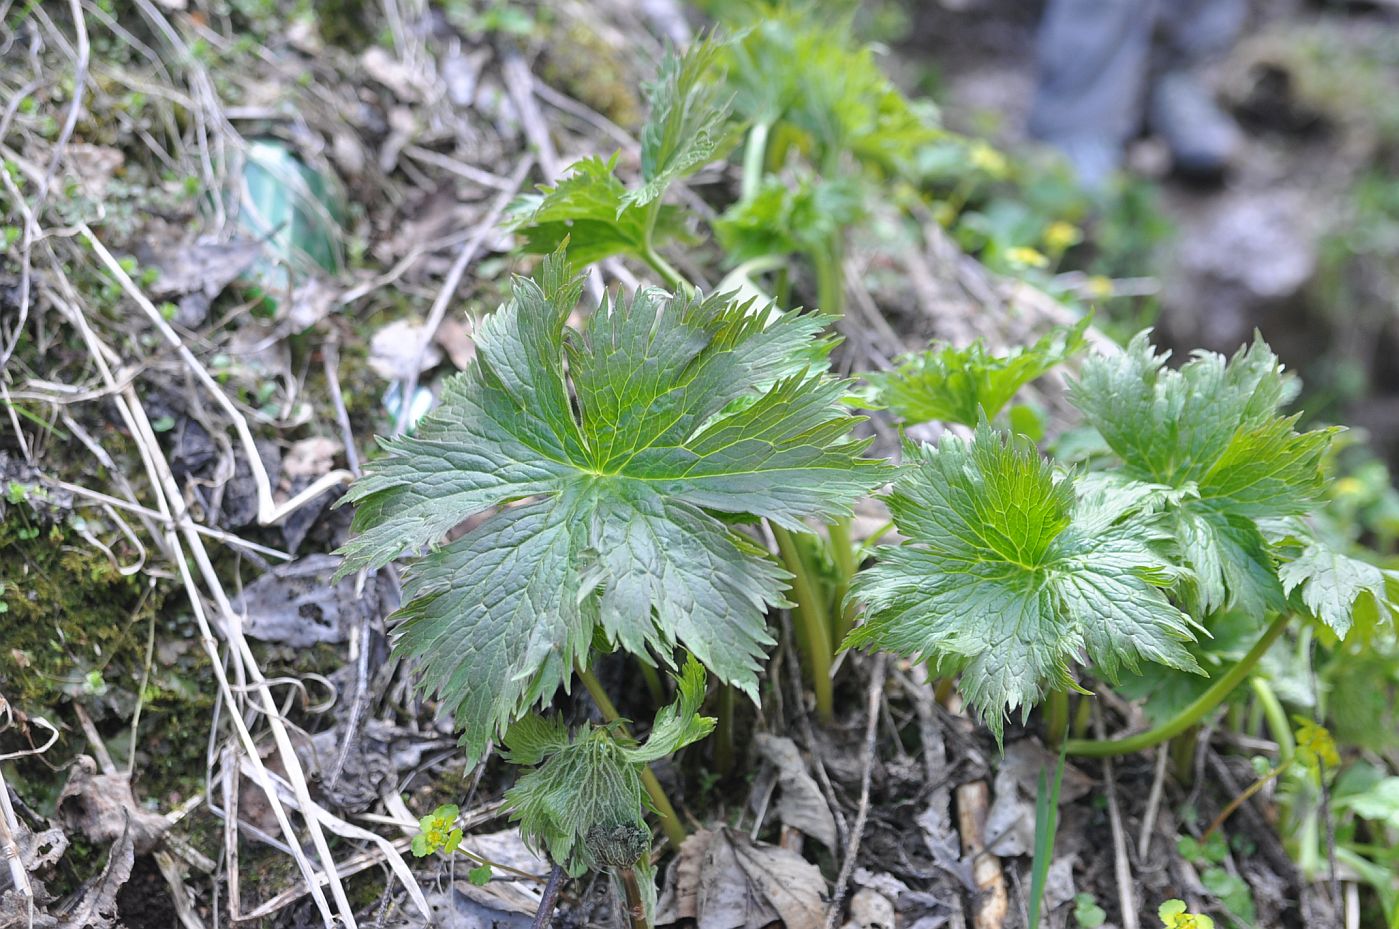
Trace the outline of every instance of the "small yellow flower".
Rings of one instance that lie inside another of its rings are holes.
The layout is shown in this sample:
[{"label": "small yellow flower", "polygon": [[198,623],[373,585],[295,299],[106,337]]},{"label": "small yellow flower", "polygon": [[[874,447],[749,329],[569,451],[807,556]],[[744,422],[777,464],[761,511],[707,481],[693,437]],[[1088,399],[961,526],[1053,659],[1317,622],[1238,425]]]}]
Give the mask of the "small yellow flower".
[{"label": "small yellow flower", "polygon": [[1092,275],[1085,282],[1085,291],[1091,300],[1103,300],[1112,297],[1115,289],[1111,279],[1102,275]]},{"label": "small yellow flower", "polygon": [[1024,267],[1043,268],[1048,266],[1049,260],[1045,255],[1033,248],[1020,246],[1010,248],[1006,252],[1006,259],[1013,264]]},{"label": "small yellow flower", "polygon": [[439,807],[427,816],[421,818],[419,822],[419,831],[412,839],[412,852],[417,857],[423,857],[439,850],[449,854],[453,852],[459,847],[463,834],[461,829],[454,826],[460,811],[456,805],[446,804]]},{"label": "small yellow flower", "polygon": [[1365,493],[1365,485],[1358,479],[1352,476],[1347,476],[1341,478],[1334,483],[1334,492],[1337,497],[1359,496]]},{"label": "small yellow flower", "polygon": [[969,161],[973,167],[994,178],[1002,178],[1008,171],[1008,162],[1004,155],[985,143],[978,141],[971,146],[968,153]]},{"label": "small yellow flower", "polygon": [[1214,929],[1214,922],[1208,915],[1188,913],[1186,904],[1178,899],[1172,899],[1161,904],[1158,910],[1158,915],[1166,929]]},{"label": "small yellow flower", "polygon": [[1334,739],[1328,729],[1310,720],[1300,717],[1293,718],[1299,724],[1295,734],[1297,746],[1297,756],[1307,767],[1316,770],[1320,768],[1320,762],[1333,769],[1340,765],[1340,757]]},{"label": "small yellow flower", "polygon": [[1055,221],[1048,226],[1043,235],[1044,246],[1052,253],[1061,253],[1081,241],[1081,235],[1079,230],[1071,224],[1063,221]]}]

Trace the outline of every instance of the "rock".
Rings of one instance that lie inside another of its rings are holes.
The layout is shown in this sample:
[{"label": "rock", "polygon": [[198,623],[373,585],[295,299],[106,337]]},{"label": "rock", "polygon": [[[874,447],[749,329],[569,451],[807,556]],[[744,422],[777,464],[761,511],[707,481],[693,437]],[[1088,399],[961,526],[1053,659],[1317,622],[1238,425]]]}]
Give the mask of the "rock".
[{"label": "rock", "polygon": [[1189,226],[1191,234],[1180,242],[1166,280],[1162,325],[1173,342],[1230,353],[1248,340],[1255,328],[1276,326],[1276,318],[1299,296],[1315,274],[1318,260],[1317,233],[1313,219],[1318,213],[1299,192],[1268,190],[1223,193],[1206,205],[1203,214]]}]

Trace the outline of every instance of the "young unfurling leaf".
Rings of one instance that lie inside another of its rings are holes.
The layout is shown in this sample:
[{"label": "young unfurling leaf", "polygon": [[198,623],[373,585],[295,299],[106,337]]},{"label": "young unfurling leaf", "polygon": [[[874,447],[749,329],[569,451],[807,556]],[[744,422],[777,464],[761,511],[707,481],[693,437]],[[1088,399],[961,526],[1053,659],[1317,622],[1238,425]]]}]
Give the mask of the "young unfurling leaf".
[{"label": "young unfurling leaf", "polygon": [[664,56],[658,78],[646,87],[651,111],[641,134],[641,164],[643,185],[625,195],[628,204],[643,207],[661,198],[670,183],[693,173],[706,164],[724,156],[735,138],[727,126],[729,111],[727,103],[720,99],[718,60],[724,46],[715,36],[709,36],[694,43],[681,55],[671,51]]},{"label": "young unfurling leaf", "polygon": [[667,53],[658,80],[648,87],[651,111],[641,136],[641,177],[638,185],[629,189],[615,174],[618,158],[586,158],[571,166],[569,175],[554,185],[517,199],[510,210],[515,228],[525,237],[525,250],[542,254],[554,251],[568,238],[572,260],[585,264],[616,255],[646,258],[655,247],[683,233],[679,210],[658,203],[670,185],[723,155],[731,139],[727,129],[728,110],[717,98],[715,63],[720,45],[713,37],[695,43],[682,55]]},{"label": "young unfurling leaf", "polygon": [[937,446],[909,447],[906,468],[888,501],[892,517],[907,543],[877,549],[877,564],[857,575],[851,596],[865,604],[865,621],[847,638],[847,646],[870,645],[919,659],[934,659],[942,670],[960,672],[960,690],[999,738],[1004,715],[1018,707],[1026,713],[1046,689],[1072,687],[1069,665],[1084,651],[1108,680],[1147,661],[1196,672],[1200,670],[1184,645],[1193,639],[1188,619],[1169,602],[1163,591],[1178,575],[1149,546],[1155,530],[1135,510],[1148,498],[1098,486],[1076,498],[1073,480],[1057,477],[1028,441],[999,434],[983,422],[970,442],[946,433]]},{"label": "young unfurling leaf", "polygon": [[650,833],[642,816],[647,798],[639,776],[644,765],[705,737],[714,727],[715,719],[697,715],[706,688],[703,667],[691,657],[678,679],[678,699],[658,713],[646,744],[631,747],[619,741],[612,727],[596,728],[586,726],[571,738],[562,722],[529,715],[512,726],[506,736],[506,758],[513,763],[539,766],[519,779],[506,796],[506,803],[526,842],[543,851],[575,877],[592,868],[632,867],[650,847]]},{"label": "young unfurling leaf", "polygon": [[611,159],[587,158],[573,165],[568,176],[552,187],[518,198],[510,208],[516,227],[524,237],[523,250],[537,254],[547,254],[556,250],[567,240],[571,259],[583,265],[617,255],[643,259],[648,248],[680,236],[682,229],[678,210],[669,205],[660,207],[653,220],[648,218],[647,210],[626,201],[627,190],[613,172],[618,158],[614,155]]},{"label": "young unfurling leaf", "polygon": [[975,426],[981,417],[994,418],[1025,384],[1029,383],[1083,349],[1089,317],[1070,328],[1057,328],[1028,347],[1016,347],[1003,356],[989,353],[980,339],[963,349],[949,346],[905,356],[893,370],[866,374],[866,379],[874,386],[878,400],[910,424],[939,421]]},{"label": "young unfurling leaf", "polygon": [[1323,485],[1321,463],[1335,430],[1295,431],[1296,418],[1277,413],[1295,392],[1272,351],[1259,339],[1228,361],[1216,354],[1200,352],[1178,370],[1165,369],[1166,354],[1155,354],[1144,331],[1119,356],[1091,358],[1084,363],[1081,379],[1071,388],[1071,399],[1121,460],[1126,478],[1182,491],[1178,504],[1168,508],[1175,545],[1195,576],[1195,603],[1203,615],[1225,606],[1256,614],[1283,607],[1284,598],[1273,557],[1256,521],[1305,513],[1318,501]]},{"label": "young unfurling leaf", "polygon": [[358,505],[341,572],[374,567],[432,545],[468,517],[486,514],[472,529],[418,559],[407,571],[397,629],[399,652],[418,658],[423,679],[454,715],[473,758],[530,704],[548,699],[586,659],[596,630],[627,651],[668,657],[681,644],[719,677],[756,699],[758,660],[770,641],[764,611],[783,601],[784,574],[764,553],[713,513],[763,517],[795,530],[808,518],[833,519],[888,476],[886,466],[859,457],[868,443],[847,439],[855,420],[841,407],[846,385],[805,368],[826,320],[813,314],[753,314],[726,299],[642,289],[631,299],[608,297],[577,332],[565,326],[582,290],[559,254],[545,260],[539,280],[517,280],[510,302],[479,326],[475,364],[447,384],[441,405],[423,420],[416,435],[386,441],[387,456],[372,463],[347,496]]}]

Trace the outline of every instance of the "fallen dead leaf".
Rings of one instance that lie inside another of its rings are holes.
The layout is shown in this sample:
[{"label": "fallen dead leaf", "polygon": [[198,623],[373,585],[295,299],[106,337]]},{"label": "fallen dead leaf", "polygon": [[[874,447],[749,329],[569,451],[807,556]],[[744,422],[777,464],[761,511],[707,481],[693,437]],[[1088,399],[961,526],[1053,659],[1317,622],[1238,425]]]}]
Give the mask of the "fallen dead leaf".
[{"label": "fallen dead leaf", "polygon": [[125,156],[121,150],[110,147],[76,142],[68,145],[64,150],[64,156],[72,173],[87,196],[99,200],[105,197],[108,185],[115,174],[124,164]]},{"label": "fallen dead leaf", "polygon": [[[459,893],[476,903],[499,912],[532,917],[538,909],[543,884],[516,878],[508,872],[496,871],[491,881],[479,887],[462,880],[456,884]],[[544,876],[550,872],[550,864],[527,847],[515,827],[495,833],[464,836],[462,843],[463,848],[485,859],[529,873]]]},{"label": "fallen dead leaf", "polygon": [[[134,814],[131,820],[118,836],[109,853],[107,862],[99,876],[87,884],[78,901],[57,922],[58,929],[109,929],[116,925],[117,915],[116,894],[130,877],[134,862],[134,837],[137,831]],[[134,807],[123,811],[129,815],[141,812]]]},{"label": "fallen dead leaf", "polygon": [[260,254],[261,244],[255,241],[235,239],[227,242],[205,241],[176,248],[157,257],[155,264],[159,274],[147,289],[152,298],[165,299],[198,292],[212,299],[248,268]]},{"label": "fallen dead leaf", "polygon": [[755,738],[755,746],[760,755],[777,767],[780,792],[776,810],[779,820],[815,839],[830,849],[836,848],[836,828],[834,818],[817,784],[808,771],[806,764],[794,742],[789,738],[759,732]]},{"label": "fallen dead leaf", "polygon": [[356,593],[356,579],[352,575],[331,586],[329,579],[341,561],[336,555],[314,554],[293,562],[275,566],[250,584],[234,599],[233,608],[244,616],[244,632],[254,638],[300,648],[323,643],[339,643],[347,640],[351,628],[360,622],[365,612],[378,610],[378,593],[374,577],[367,578],[362,592]]},{"label": "fallen dead leaf", "polygon": [[820,924],[824,918],[827,888],[818,868],[794,852],[779,847],[752,843],[745,835],[725,828],[714,831],[700,830],[683,843],[657,910],[657,926],[671,925],[685,919],[695,919],[699,929],[761,929],[776,922],[791,929],[806,929]]},{"label": "fallen dead leaf", "polygon": [[475,357],[475,345],[470,328],[462,319],[452,316],[446,316],[434,336],[434,342],[445,350],[453,365],[459,370],[465,370]]},{"label": "fallen dead leaf", "polygon": [[286,323],[292,333],[300,333],[324,319],[334,311],[341,292],[320,278],[314,277],[297,286],[292,292],[290,300],[279,305],[279,312],[283,312]]},{"label": "fallen dead leaf", "polygon": [[58,814],[70,831],[76,830],[92,842],[103,843],[125,840],[141,854],[149,852],[157,845],[169,824],[164,816],[145,809],[135,801],[128,777],[123,773],[97,774],[97,763],[89,756],[81,755],[75,760],[57,803]]},{"label": "fallen dead leaf", "polygon": [[[1035,804],[1040,773],[1044,771],[1046,780],[1052,780],[1058,758],[1033,739],[1023,739],[1007,746],[994,779],[993,789],[994,799],[987,814],[985,829],[987,847],[991,853],[1000,857],[1010,857],[1030,854],[1034,847]],[[1060,806],[1068,804],[1081,797],[1092,788],[1092,780],[1072,765],[1066,765],[1060,793]]]},{"label": "fallen dead leaf", "polygon": [[843,929],[894,929],[896,922],[894,903],[880,893],[870,888],[861,888],[850,898],[848,918]]},{"label": "fallen dead leaf", "polygon": [[371,339],[369,365],[379,376],[388,381],[403,381],[441,363],[442,352],[430,343],[425,349],[417,372],[410,371],[423,335],[423,325],[407,320],[398,320],[387,325],[375,333]]},{"label": "fallen dead leaf", "polygon": [[319,478],[333,469],[335,457],[343,451],[343,444],[329,437],[316,436],[294,442],[287,451],[282,460],[281,466],[283,481],[288,484],[298,478]]},{"label": "fallen dead leaf", "polygon": [[411,102],[419,100],[422,96],[420,77],[408,65],[396,58],[386,49],[381,46],[375,45],[366,50],[360,58],[361,65],[368,76],[391,90],[400,101]]}]

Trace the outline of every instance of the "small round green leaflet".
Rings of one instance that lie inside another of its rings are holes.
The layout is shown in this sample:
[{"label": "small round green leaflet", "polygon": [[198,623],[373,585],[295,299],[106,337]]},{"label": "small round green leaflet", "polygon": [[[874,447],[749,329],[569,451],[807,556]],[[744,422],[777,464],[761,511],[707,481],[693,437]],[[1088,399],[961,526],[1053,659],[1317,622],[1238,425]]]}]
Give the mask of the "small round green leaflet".
[{"label": "small round green leaflet", "polygon": [[1158,915],[1165,929],[1214,929],[1214,922],[1212,918],[1206,915],[1187,912],[1187,905],[1179,899],[1172,899],[1162,903],[1158,910]]}]

